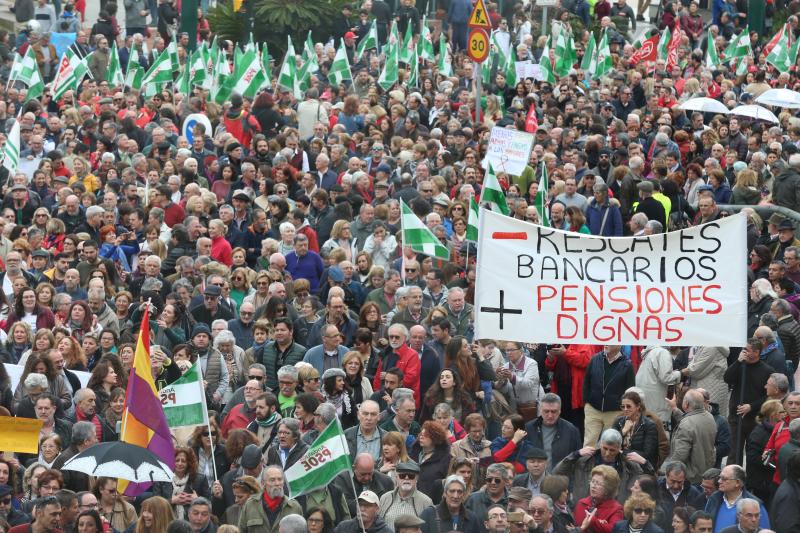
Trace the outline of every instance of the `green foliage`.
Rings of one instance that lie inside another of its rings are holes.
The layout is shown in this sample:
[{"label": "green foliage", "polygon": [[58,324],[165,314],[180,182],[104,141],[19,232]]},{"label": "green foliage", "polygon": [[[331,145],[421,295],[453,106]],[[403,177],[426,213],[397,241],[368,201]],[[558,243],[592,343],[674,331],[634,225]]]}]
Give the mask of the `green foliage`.
[{"label": "green foliage", "polygon": [[223,0],[208,12],[211,27],[220,37],[239,42],[247,42],[249,29],[247,9],[251,6],[254,14],[253,27],[253,37],[255,42],[268,44],[272,57],[282,57],[286,49],[286,35],[290,35],[297,50],[301,49],[308,31],[311,30],[314,41],[324,41],[328,39],[332,22],[341,11],[341,7],[347,0],[248,0],[241,11],[234,12],[231,0]]}]

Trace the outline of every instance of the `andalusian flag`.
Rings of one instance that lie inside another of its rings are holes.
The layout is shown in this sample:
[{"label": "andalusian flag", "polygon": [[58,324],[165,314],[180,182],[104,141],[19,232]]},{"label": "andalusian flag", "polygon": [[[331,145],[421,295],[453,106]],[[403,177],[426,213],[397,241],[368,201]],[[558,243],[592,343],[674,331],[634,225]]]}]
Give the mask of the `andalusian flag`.
[{"label": "andalusian flag", "polygon": [[535,206],[539,214],[540,222],[540,226],[550,227],[549,217],[546,202],[549,186],[548,172],[545,164],[543,162],[542,167],[542,173],[534,203]]},{"label": "andalusian flag", "polygon": [[707,34],[707,49],[705,61],[707,68],[711,69],[715,69],[721,62],[721,61],[717,52],[714,38],[710,30]]},{"label": "andalusian flag", "polygon": [[466,236],[466,240],[474,242],[478,242],[478,232],[479,210],[479,206],[473,195],[470,199],[467,227]]},{"label": "andalusian flag", "polygon": [[[53,100],[59,101],[67,91],[76,90],[82,79],[89,71],[86,61],[78,55],[69,47],[62,57],[59,68],[51,85],[53,89]],[[130,60],[133,61],[133,55]]]},{"label": "andalusian flag", "polygon": [[724,62],[727,62],[736,59],[752,56],[752,52],[749,33],[749,27],[747,25],[741,33],[733,38],[724,52]]},{"label": "andalusian flag", "polygon": [[399,61],[399,46],[392,47],[390,52],[387,52],[386,61],[377,83],[384,91],[388,91],[393,86],[397,83],[398,79]]},{"label": "andalusian flag", "polygon": [[567,76],[572,68],[577,59],[577,55],[575,51],[573,38],[571,32],[568,32],[565,26],[563,26],[559,34],[556,45],[555,52],[556,59],[555,72],[559,77]]},{"label": "andalusian flag", "polygon": [[211,100],[220,105],[230,99],[236,80],[232,74],[231,69],[226,54],[225,50],[220,50],[215,64],[214,75],[214,83],[211,92]]},{"label": "andalusian flag", "polygon": [[202,47],[195,50],[192,54],[187,64],[187,68],[189,71],[189,80],[190,86],[198,85],[202,85],[206,77],[206,67],[207,61],[205,56],[209,52],[205,49],[205,41]]},{"label": "andalusian flag", "polygon": [[299,496],[327,486],[339,473],[351,469],[349,451],[338,417],[334,418],[315,440],[308,450],[296,463],[286,470],[285,478],[289,488],[289,498],[293,499]]},{"label": "andalusian flag", "polygon": [[299,86],[297,74],[297,64],[295,50],[290,36],[287,36],[288,46],[284,61],[278,76],[278,86],[288,91],[292,92],[296,99],[302,98],[302,92]]},{"label": "andalusian flag", "polygon": [[373,20],[367,35],[359,42],[355,52],[354,58],[356,62],[360,61],[366,51],[370,49],[378,49],[378,36],[377,32],[376,21]]},{"label": "andalusian flag", "polygon": [[177,380],[159,391],[160,397],[164,399],[163,409],[169,428],[203,425],[208,424],[208,417],[205,400],[205,393],[203,385],[202,372],[198,361]]},{"label": "andalusian flag", "polygon": [[16,120],[13,126],[7,137],[3,152],[3,159],[2,166],[8,170],[10,176],[14,176],[18,167],[20,150],[20,123]]},{"label": "andalusian flag", "polygon": [[585,72],[593,75],[596,68],[596,40],[593,32],[590,32],[590,38],[586,47],[585,50],[581,65],[581,69]]},{"label": "andalusian flag", "polygon": [[435,56],[434,46],[432,40],[432,36],[425,17],[424,16],[421,25],[421,33],[418,41],[416,50],[418,57],[426,61],[432,61]]},{"label": "andalusian flag", "polygon": [[514,47],[511,47],[507,62],[506,63],[505,75],[506,79],[506,84],[511,87],[515,87],[517,83],[515,52]]},{"label": "andalusian flag", "polygon": [[[133,366],[129,372],[124,411],[122,416],[121,441],[148,449],[167,465],[174,469],[174,447],[171,433],[164,413],[164,409],[153,379],[150,355],[149,307],[145,306],[135,352]],[[145,492],[153,483],[136,484],[120,479],[117,488],[118,492],[132,497]]]},{"label": "andalusian flag", "polygon": [[140,88],[145,75],[145,71],[141,65],[138,51],[132,50],[128,62],[124,84],[129,87],[134,88]]},{"label": "andalusian flag", "polygon": [[115,43],[113,42],[110,54],[108,66],[106,73],[105,81],[107,81],[111,87],[122,87],[124,84],[124,77],[122,71],[117,48]]},{"label": "andalusian flag", "polygon": [[42,94],[44,89],[44,85],[32,47],[29,46],[26,51],[25,56],[20,56],[16,54],[9,78],[9,83],[16,81],[20,81],[28,87],[26,99],[28,100],[36,98]]},{"label": "andalusian flag", "polygon": [[446,260],[450,260],[450,253],[448,249],[432,232],[413,212],[401,198],[401,220],[403,245],[408,246],[418,253]]},{"label": "andalusian flag", "polygon": [[798,53],[798,43],[800,43],[800,39],[795,39],[794,44],[790,46],[788,32],[783,32],[783,36],[772,48],[766,58],[766,61],[775,66],[778,71],[782,73],[788,73],[791,67],[796,64]]},{"label": "andalusian flag", "polygon": [[311,87],[311,74],[319,71],[318,59],[311,36],[311,32],[309,30],[303,49],[301,57],[302,61],[301,67],[297,71],[296,78],[301,91],[305,91]]},{"label": "andalusian flag", "polygon": [[180,72],[180,64],[178,55],[177,44],[174,38],[170,43],[167,48],[171,65],[172,71],[174,73]]},{"label": "andalusian flag", "polygon": [[333,85],[339,85],[345,81],[352,81],[352,76],[344,42],[342,40],[329,70],[328,77],[329,82]]},{"label": "andalusian flag", "polygon": [[152,84],[159,86],[173,81],[172,70],[172,66],[169,55],[168,49],[164,49],[148,70],[142,80],[142,86]]},{"label": "andalusian flag", "polygon": [[492,165],[488,162],[488,169],[484,178],[482,187],[480,204],[490,204],[492,210],[506,215],[510,215],[510,210],[507,204],[505,194],[501,187]]},{"label": "andalusian flag", "polygon": [[255,99],[257,93],[264,83],[265,79],[261,65],[255,45],[251,42],[246,48],[244,53],[237,60],[235,66],[236,71],[234,78],[235,82],[232,91],[250,99]]},{"label": "andalusian flag", "polygon": [[552,62],[549,56],[550,51],[549,40],[545,45],[540,58],[540,65],[543,76],[543,81],[544,81],[550,84],[555,84],[556,82]]},{"label": "andalusian flag", "polygon": [[448,77],[453,75],[453,71],[451,58],[449,56],[447,48],[447,42],[444,33],[440,34],[438,68],[439,74]]},{"label": "andalusian flag", "polygon": [[596,69],[593,76],[595,78],[599,78],[609,72],[613,69],[613,61],[611,55],[607,31],[605,31],[597,48]]},{"label": "andalusian flag", "polygon": [[668,57],[668,48],[671,41],[671,31],[669,27],[666,27],[659,40],[657,47],[657,55],[658,59],[662,59],[666,61]]},{"label": "andalusian flag", "polygon": [[410,22],[407,26],[406,32],[402,43],[400,49],[400,53],[398,59],[399,62],[409,64],[412,58],[413,38],[412,25]]}]

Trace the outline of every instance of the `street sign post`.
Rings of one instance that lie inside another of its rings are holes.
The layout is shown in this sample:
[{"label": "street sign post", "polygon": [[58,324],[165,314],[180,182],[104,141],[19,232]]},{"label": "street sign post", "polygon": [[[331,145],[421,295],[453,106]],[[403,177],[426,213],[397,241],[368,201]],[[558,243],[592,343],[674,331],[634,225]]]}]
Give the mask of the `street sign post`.
[{"label": "street sign post", "polygon": [[492,28],[485,5],[483,0],[477,0],[473,8],[467,25],[472,29],[483,29],[488,31]]},{"label": "street sign post", "polygon": [[[471,29],[468,38],[467,52],[469,57],[478,65],[483,62],[488,58],[490,48],[488,32],[482,28],[476,27]],[[475,69],[476,78],[475,81],[475,113],[476,121],[480,123],[481,117],[481,108],[480,104],[481,94],[481,84],[482,78],[480,69]],[[482,0],[478,0],[475,9],[479,9],[478,5],[482,4]],[[476,10],[473,10],[474,15]]]}]

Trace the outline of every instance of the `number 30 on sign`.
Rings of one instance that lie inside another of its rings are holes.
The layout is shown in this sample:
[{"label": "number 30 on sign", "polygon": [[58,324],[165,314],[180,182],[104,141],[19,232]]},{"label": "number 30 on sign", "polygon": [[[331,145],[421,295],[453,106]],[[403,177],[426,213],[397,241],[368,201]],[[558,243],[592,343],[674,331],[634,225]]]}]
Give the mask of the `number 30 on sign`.
[{"label": "number 30 on sign", "polygon": [[473,29],[469,32],[467,51],[470,58],[477,63],[481,63],[487,59],[490,48],[488,34],[483,29]]}]

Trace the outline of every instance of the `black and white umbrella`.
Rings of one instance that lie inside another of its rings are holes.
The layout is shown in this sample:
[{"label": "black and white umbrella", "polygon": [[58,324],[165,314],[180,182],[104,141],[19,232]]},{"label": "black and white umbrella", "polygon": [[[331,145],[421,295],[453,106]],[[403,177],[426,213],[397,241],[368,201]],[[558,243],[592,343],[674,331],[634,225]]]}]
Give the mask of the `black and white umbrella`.
[{"label": "black and white umbrella", "polygon": [[61,469],[76,471],[97,477],[108,477],[117,478],[139,483],[163,481],[168,482],[172,481],[174,474],[171,468],[150,451],[145,448],[119,441],[96,444],[69,459]]}]

